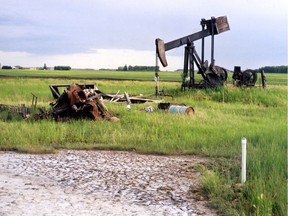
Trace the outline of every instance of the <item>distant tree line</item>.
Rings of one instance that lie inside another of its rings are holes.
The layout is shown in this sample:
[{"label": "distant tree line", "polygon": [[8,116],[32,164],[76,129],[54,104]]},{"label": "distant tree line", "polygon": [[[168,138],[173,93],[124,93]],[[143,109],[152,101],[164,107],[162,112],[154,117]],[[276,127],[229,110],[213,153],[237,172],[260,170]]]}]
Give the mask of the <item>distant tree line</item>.
[{"label": "distant tree line", "polygon": [[13,69],[11,68],[13,67],[4,65],[3,64],[2,69]]},{"label": "distant tree line", "polygon": [[260,71],[264,70],[265,73],[287,73],[288,67],[288,66],[284,66],[284,65],[282,66],[268,66],[262,67],[257,70],[257,71],[261,72]]},{"label": "distant tree line", "polygon": [[157,66],[134,66],[128,65],[130,66],[124,65],[126,66],[122,66],[118,67],[117,71],[155,71],[157,67],[157,71],[159,71],[159,66],[155,67]]},{"label": "distant tree line", "polygon": [[[4,65],[3,64],[2,68],[0,63],[0,68],[3,69],[29,69],[29,67],[23,67],[18,65],[13,68],[12,66]],[[73,69],[69,66],[54,66],[54,70],[70,70]],[[44,64],[44,67],[38,67],[35,69],[40,70],[47,70],[52,69],[46,66],[48,65]]]},{"label": "distant tree line", "polygon": [[54,66],[54,70],[71,70],[71,67],[69,66]]}]

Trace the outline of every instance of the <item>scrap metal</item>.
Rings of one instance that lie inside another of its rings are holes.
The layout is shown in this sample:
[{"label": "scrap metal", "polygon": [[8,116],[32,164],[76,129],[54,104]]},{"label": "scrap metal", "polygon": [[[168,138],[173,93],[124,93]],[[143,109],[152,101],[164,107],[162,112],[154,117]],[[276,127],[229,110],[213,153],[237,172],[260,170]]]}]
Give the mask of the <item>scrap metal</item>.
[{"label": "scrap metal", "polygon": [[[96,84],[77,84],[79,87],[87,92],[90,92],[90,95],[98,95],[98,96],[103,98],[103,100],[108,100],[111,102],[127,102],[127,93],[119,94],[119,90],[117,93],[105,93],[99,90]],[[155,99],[146,98],[142,96],[133,96],[129,95],[129,99],[131,104],[139,104],[149,102],[154,102],[158,103],[162,101],[160,100],[153,100]],[[50,84],[49,87],[53,96],[54,99],[57,99],[61,96],[59,87],[60,88],[70,88],[68,87],[72,84]]]},{"label": "scrap metal", "polygon": [[[57,94],[59,93],[58,88],[60,85],[57,86],[57,90],[55,90],[55,85],[50,88],[54,97],[58,97],[56,102],[50,104],[52,108],[52,113],[51,111],[52,116],[56,119],[67,119],[73,118],[77,119],[82,118],[86,118],[94,120],[104,119],[109,120],[115,120],[112,115],[108,111],[102,101],[101,95],[97,94],[95,90],[94,85],[89,86],[85,85],[71,84],[61,95]],[[65,85],[61,85],[62,88]]]},{"label": "scrap metal", "polygon": [[31,113],[31,108],[25,106],[25,104],[20,104],[22,105],[16,106],[0,104],[0,112],[5,111],[9,112],[8,113],[7,119],[8,117],[9,119],[9,115],[10,116],[14,113],[19,115],[24,119],[28,118]]}]

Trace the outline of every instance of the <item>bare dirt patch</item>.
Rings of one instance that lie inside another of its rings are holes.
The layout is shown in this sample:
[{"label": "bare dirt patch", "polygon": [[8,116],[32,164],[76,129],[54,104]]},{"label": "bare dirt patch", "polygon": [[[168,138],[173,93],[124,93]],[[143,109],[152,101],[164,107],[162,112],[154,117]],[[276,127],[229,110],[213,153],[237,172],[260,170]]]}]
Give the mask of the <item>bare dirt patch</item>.
[{"label": "bare dirt patch", "polygon": [[208,202],[200,193],[199,184],[200,174],[195,167],[206,162],[205,158],[193,156],[167,156],[141,155],[131,152],[99,151],[77,151],[67,150],[53,154],[39,155],[21,154],[10,152],[0,152],[0,216],[13,215],[216,215],[215,211],[207,207]]}]

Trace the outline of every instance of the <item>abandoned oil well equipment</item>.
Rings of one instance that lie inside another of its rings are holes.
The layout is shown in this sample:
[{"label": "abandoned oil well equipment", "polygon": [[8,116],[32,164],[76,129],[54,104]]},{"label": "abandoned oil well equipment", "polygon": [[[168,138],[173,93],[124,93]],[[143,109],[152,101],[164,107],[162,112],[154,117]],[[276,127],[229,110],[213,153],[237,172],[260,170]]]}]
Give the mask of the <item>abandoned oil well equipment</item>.
[{"label": "abandoned oil well equipment", "polygon": [[[214,37],[215,35],[231,30],[226,16],[222,16],[217,18],[213,17],[209,20],[201,19],[200,24],[202,26],[202,30],[200,31],[184,37],[166,43],[161,39],[157,38],[155,41],[156,47],[156,70],[158,67],[158,58],[164,68],[168,65],[166,57],[166,52],[175,48],[185,45],[184,57],[183,78],[181,88],[184,91],[186,87],[191,88],[203,88],[216,87],[223,84],[227,79],[228,74],[228,70],[222,67],[215,65],[214,52]],[[239,67],[235,67],[236,69],[233,74],[233,79],[240,81],[239,83],[244,85],[248,84],[250,86],[255,85],[257,79],[257,75],[255,71],[249,70],[246,74],[246,71],[243,72],[239,71]],[[207,36],[211,36],[211,60],[209,65],[207,60],[204,60],[205,40]],[[202,40],[201,51],[201,59],[195,48],[194,42],[201,39]],[[203,80],[198,83],[195,82],[195,64],[198,69],[198,73],[202,76]],[[158,70],[155,73],[155,78],[159,77]],[[156,85],[156,95],[158,90]],[[186,81],[189,75],[188,82]]]},{"label": "abandoned oil well equipment", "polygon": [[[215,65],[214,54],[214,36],[223,32],[230,30],[229,24],[226,16],[216,18],[212,17],[210,20],[202,19],[200,23],[202,27],[202,30],[193,34],[177,39],[167,43],[160,39],[156,39],[156,54],[164,68],[168,65],[165,52],[181,46],[185,44],[184,61],[183,74],[182,89],[185,89],[186,87],[193,88],[197,87],[199,88],[214,87],[222,84],[226,81],[227,77],[227,71],[223,68]],[[211,62],[208,67],[208,61],[204,59],[205,37],[211,36]],[[204,80],[199,83],[195,83],[195,79],[194,72],[195,74],[194,63],[198,69],[198,74],[199,72]],[[194,42],[201,39],[202,39],[201,54],[201,59],[196,50],[194,44]],[[186,80],[187,75],[188,77],[188,71],[190,80],[187,84]]]}]

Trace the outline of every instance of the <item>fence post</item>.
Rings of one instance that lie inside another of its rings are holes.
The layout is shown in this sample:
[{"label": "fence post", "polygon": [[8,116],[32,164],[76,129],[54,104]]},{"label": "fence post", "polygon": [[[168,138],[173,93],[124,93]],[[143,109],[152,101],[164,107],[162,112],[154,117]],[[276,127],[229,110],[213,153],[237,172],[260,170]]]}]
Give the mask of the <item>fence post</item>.
[{"label": "fence post", "polygon": [[246,181],[246,149],[247,139],[244,137],[243,136],[241,140],[242,148],[242,161],[241,165],[242,163],[241,172],[242,170],[241,175],[241,182],[243,185]]}]

